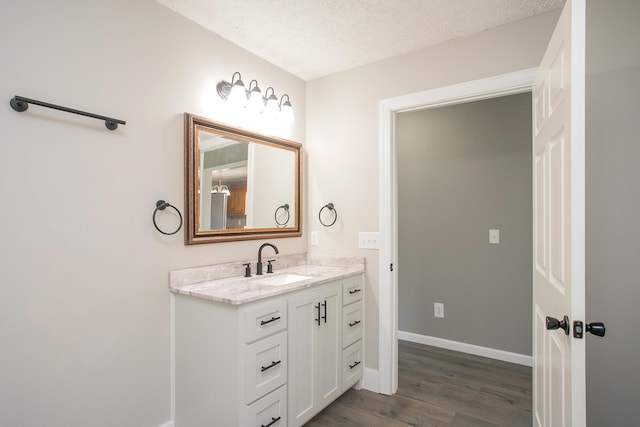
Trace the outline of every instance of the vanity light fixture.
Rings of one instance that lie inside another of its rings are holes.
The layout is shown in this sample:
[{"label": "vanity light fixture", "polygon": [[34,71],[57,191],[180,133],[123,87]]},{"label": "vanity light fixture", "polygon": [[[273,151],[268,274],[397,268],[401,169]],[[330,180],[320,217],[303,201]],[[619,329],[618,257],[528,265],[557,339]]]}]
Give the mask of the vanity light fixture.
[{"label": "vanity light fixture", "polygon": [[218,184],[213,185],[211,190],[211,194],[215,194],[219,193],[224,194],[228,196],[230,195],[230,191],[227,185],[225,184],[221,184],[222,172],[223,171],[219,171],[219,177]]},{"label": "vanity light fixture", "polygon": [[216,87],[218,95],[232,106],[239,109],[244,108],[253,113],[261,113],[271,120],[279,120],[288,125],[294,124],[294,115],[292,106],[288,94],[284,94],[279,101],[272,86],[268,87],[263,96],[258,84],[257,80],[251,80],[248,90],[245,87],[239,72],[235,72],[232,76],[231,83],[224,81],[220,81]]},{"label": "vanity light fixture", "polygon": [[215,194],[219,193],[224,194],[228,196],[230,195],[230,191],[227,185],[223,184],[224,185],[219,185],[217,184],[212,187],[211,194]]}]

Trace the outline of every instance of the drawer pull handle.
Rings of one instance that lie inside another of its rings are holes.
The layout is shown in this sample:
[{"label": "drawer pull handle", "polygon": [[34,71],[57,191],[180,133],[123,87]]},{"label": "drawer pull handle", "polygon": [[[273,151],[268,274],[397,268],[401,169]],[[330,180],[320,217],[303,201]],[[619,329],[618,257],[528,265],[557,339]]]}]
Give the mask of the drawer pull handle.
[{"label": "drawer pull handle", "polygon": [[275,366],[279,365],[281,362],[281,360],[280,360],[272,362],[269,366],[264,367],[263,365],[261,368],[261,372],[265,372],[265,371],[274,367]]},{"label": "drawer pull handle", "polygon": [[356,363],[355,361],[353,365],[349,365],[349,369],[353,369],[361,363],[361,361],[357,361]]},{"label": "drawer pull handle", "polygon": [[318,314],[318,318],[316,319],[315,320],[320,327],[321,323],[321,304],[319,303],[315,305],[316,310],[317,308]]},{"label": "drawer pull handle", "polygon": [[323,304],[322,302],[322,306],[324,307],[324,316],[322,316],[322,319],[324,319],[324,323],[327,323],[327,301],[325,300]]},{"label": "drawer pull handle", "polygon": [[358,288],[358,289],[349,290],[349,294],[351,294],[352,295],[357,293],[361,291],[362,290]]},{"label": "drawer pull handle", "polygon": [[279,316],[277,317],[273,317],[269,320],[264,321],[264,320],[260,322],[260,325],[263,326],[270,323],[281,319],[281,317]]},{"label": "drawer pull handle", "polygon": [[261,427],[269,427],[276,423],[277,422],[282,418],[280,416],[276,418],[272,417],[270,422],[267,424],[266,425],[262,424],[261,423]]},{"label": "drawer pull handle", "polygon": [[352,327],[362,322],[359,320],[358,320],[350,323],[349,322],[349,327]]}]

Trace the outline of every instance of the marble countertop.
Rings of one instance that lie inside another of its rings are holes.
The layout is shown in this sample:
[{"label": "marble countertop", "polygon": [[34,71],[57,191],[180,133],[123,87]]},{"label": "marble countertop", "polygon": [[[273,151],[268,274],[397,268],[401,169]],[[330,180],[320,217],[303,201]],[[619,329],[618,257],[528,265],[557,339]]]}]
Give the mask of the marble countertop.
[{"label": "marble countertop", "polygon": [[[242,262],[222,264],[172,271],[169,275],[169,287],[172,292],[234,305],[239,305],[270,297],[287,293],[355,275],[364,273],[365,269],[364,258],[356,257],[343,257],[301,254],[290,256],[282,256],[276,265],[280,264],[282,268],[274,267],[274,274],[255,275],[248,278],[236,274],[238,265],[242,266]],[[257,283],[258,280],[285,274],[305,275],[311,278],[289,284],[276,286]]]}]

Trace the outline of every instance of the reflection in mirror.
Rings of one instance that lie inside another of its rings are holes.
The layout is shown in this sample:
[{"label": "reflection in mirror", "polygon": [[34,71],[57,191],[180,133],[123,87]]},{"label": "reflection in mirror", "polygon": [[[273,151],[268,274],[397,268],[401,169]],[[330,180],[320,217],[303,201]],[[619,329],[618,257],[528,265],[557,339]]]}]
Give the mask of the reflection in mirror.
[{"label": "reflection in mirror", "polygon": [[185,113],[185,187],[188,211],[185,241],[190,244],[237,240],[301,236],[301,216],[300,212],[301,194],[300,178],[301,172],[301,145],[291,141],[266,136],[235,128]]}]

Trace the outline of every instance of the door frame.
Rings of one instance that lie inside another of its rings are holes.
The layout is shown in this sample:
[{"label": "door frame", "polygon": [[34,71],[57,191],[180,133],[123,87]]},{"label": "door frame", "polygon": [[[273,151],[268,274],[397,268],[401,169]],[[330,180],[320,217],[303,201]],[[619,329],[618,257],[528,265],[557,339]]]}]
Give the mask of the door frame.
[{"label": "door frame", "polygon": [[397,167],[396,160],[395,119],[398,113],[444,106],[499,97],[531,91],[539,67],[535,67],[500,75],[381,100],[379,106],[379,228],[381,243],[379,253],[379,295],[378,392],[389,395],[394,394],[398,387],[398,348],[397,344],[398,326],[398,261],[397,213],[398,209],[397,190]]}]

